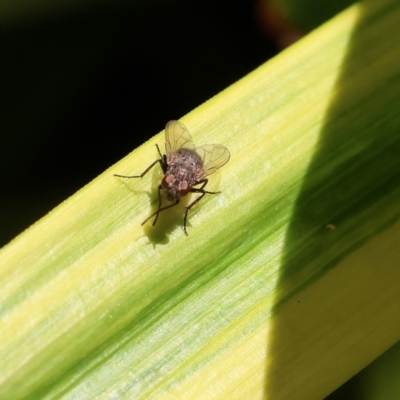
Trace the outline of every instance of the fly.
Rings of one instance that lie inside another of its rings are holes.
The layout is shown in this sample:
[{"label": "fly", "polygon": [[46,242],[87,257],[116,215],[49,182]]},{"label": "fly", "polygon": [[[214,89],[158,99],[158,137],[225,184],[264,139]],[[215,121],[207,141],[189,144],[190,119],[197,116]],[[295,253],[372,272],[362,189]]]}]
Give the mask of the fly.
[{"label": "fly", "polygon": [[[166,124],[165,133],[165,146],[166,154],[162,154],[157,144],[156,145],[160,158],[155,161],[145,170],[140,175],[134,176],[130,176],[115,174],[113,176],[124,178],[141,178],[145,175],[159,162],[164,175],[158,189],[158,197],[159,201],[157,211],[144,220],[142,225],[155,216],[153,227],[156,223],[160,212],[177,205],[181,197],[185,196],[189,193],[200,193],[200,195],[186,207],[183,224],[183,228],[186,235],[188,235],[186,227],[188,213],[192,207],[202,199],[207,194],[216,194],[221,192],[216,192],[206,191],[205,188],[208,182],[207,176],[213,173],[227,163],[231,157],[229,151],[225,146],[217,144],[211,144],[195,147],[193,140],[189,132],[183,123],[174,119]],[[162,192],[171,204],[161,207],[162,199]]]}]

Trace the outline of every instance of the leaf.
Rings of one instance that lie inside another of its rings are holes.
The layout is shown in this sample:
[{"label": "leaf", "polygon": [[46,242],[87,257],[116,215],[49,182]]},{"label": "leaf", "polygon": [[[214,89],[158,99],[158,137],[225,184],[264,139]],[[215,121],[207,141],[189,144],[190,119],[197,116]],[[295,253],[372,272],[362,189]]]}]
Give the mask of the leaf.
[{"label": "leaf", "polygon": [[112,174],[139,174],[158,156],[154,144],[164,142],[162,133],[113,166],[0,251],[1,310],[0,331],[0,358],[2,362],[0,393],[3,398],[225,398],[321,399],[400,339],[398,258],[400,174],[400,36],[394,34],[400,22],[400,4],[393,0],[355,5],[182,119],[197,145],[221,143],[230,149],[231,161],[210,177],[209,190],[223,193],[207,196],[189,213],[188,238],[182,233],[183,206],[161,214],[156,226],[140,224],[157,206],[157,187],[162,175],[156,170],[140,180],[123,181]]}]

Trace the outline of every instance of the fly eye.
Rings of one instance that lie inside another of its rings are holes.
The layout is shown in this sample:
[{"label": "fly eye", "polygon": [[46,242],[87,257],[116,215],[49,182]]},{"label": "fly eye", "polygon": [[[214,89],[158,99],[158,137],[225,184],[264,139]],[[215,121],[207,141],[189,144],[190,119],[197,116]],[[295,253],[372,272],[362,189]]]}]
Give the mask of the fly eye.
[{"label": "fly eye", "polygon": [[165,189],[167,189],[173,182],[175,178],[173,175],[165,175],[162,179],[161,186]]},{"label": "fly eye", "polygon": [[182,181],[182,182],[179,193],[180,193],[181,196],[185,196],[186,195],[190,192],[191,188],[188,183],[187,181]]}]

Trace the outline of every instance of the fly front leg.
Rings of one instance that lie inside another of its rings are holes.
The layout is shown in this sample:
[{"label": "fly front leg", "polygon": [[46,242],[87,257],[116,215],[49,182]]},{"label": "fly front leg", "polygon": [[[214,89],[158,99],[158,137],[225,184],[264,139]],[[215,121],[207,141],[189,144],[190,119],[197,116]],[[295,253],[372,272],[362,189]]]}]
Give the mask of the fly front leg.
[{"label": "fly front leg", "polygon": [[178,198],[174,203],[164,207],[161,207],[161,201],[162,203],[161,197],[161,193],[162,187],[163,186],[159,185],[158,190],[158,194],[159,202],[157,211],[155,212],[146,219],[143,221],[141,225],[143,225],[149,220],[153,217],[156,216],[156,217],[152,225],[154,226],[156,223],[160,212],[172,207],[178,204],[180,199]]},{"label": "fly front leg", "polygon": [[[208,179],[206,178],[196,183],[196,185],[201,184],[202,184],[201,187],[197,188],[191,188],[190,192],[195,193],[213,194],[217,194],[222,192],[218,191],[214,192],[204,190],[204,188],[207,184],[208,183]],[[202,196],[199,198],[200,199]]]},{"label": "fly front leg", "polygon": [[208,179],[204,179],[196,183],[198,184],[202,184],[201,187],[197,188],[191,188],[190,192],[193,193],[201,193],[201,196],[200,196],[196,199],[188,206],[186,208],[184,219],[184,231],[186,235],[188,235],[186,227],[188,213],[191,208],[202,199],[205,195],[206,194],[215,194],[222,193],[219,191],[213,192],[204,190],[204,188],[207,184],[208,183]]}]

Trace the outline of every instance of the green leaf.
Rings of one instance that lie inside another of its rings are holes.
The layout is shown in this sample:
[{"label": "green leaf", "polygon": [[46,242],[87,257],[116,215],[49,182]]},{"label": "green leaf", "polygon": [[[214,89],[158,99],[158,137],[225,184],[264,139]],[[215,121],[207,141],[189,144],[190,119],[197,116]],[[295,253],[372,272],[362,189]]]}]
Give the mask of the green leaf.
[{"label": "green leaf", "polygon": [[377,3],[363,2],[349,9],[182,119],[198,145],[218,142],[230,148],[231,161],[211,177],[207,188],[222,194],[206,196],[189,214],[188,237],[182,231],[184,204],[161,214],[156,226],[140,223],[155,210],[161,173],[155,169],[141,180],[122,180],[112,174],[139,174],[158,156],[154,144],[164,142],[161,133],[108,170],[14,240],[0,251],[1,315],[0,326],[1,398],[22,398],[246,398],[301,399],[322,398],[400,340],[398,258],[400,175],[400,36],[395,34],[400,22],[400,3],[388,0]]}]

